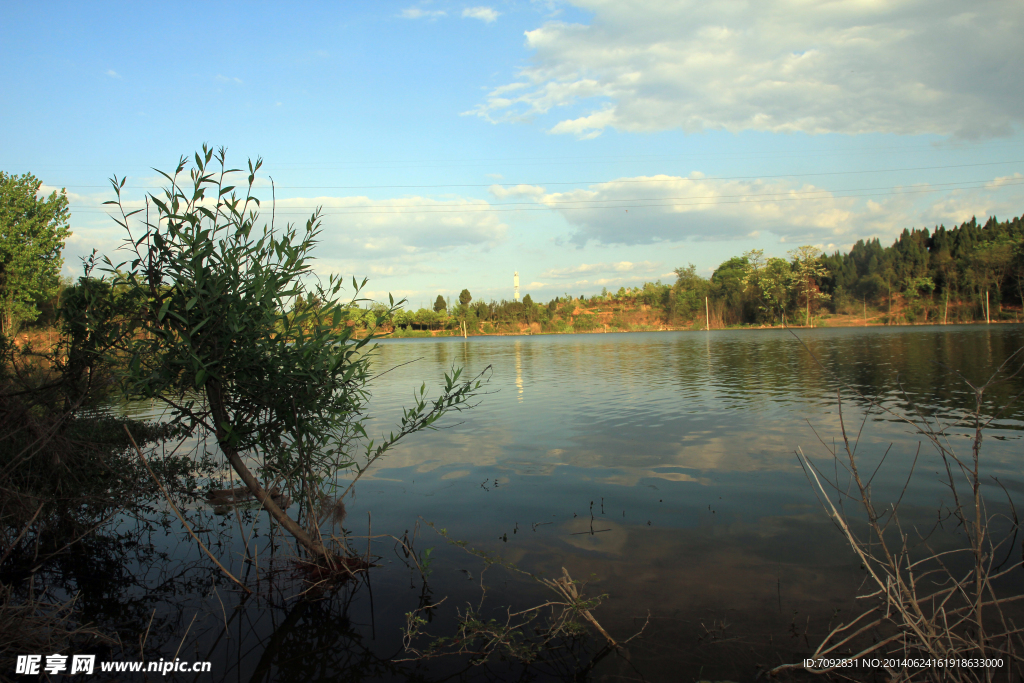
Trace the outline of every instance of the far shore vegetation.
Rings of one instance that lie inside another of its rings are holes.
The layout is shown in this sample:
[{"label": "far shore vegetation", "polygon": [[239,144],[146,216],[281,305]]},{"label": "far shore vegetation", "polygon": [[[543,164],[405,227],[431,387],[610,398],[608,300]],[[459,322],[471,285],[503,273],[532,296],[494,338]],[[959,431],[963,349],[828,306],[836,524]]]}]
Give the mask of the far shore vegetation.
[{"label": "far shore vegetation", "polygon": [[[676,282],[651,282],[593,295],[565,293],[542,303],[528,293],[520,300],[483,301],[475,299],[467,287],[456,299],[438,295],[431,308],[397,308],[387,303],[353,302],[341,310],[341,324],[351,329],[353,337],[393,338],[689,330],[779,326],[806,327],[1017,322],[1024,318],[1024,216],[1002,221],[992,216],[982,225],[975,218],[952,228],[907,229],[887,248],[877,239],[858,241],[849,252],[826,254],[809,245],[789,251],[788,258],[766,257],[762,250],[750,251],[721,263],[707,279],[692,265],[675,269]],[[55,269],[48,277],[48,285],[13,287],[11,269],[3,282],[5,335],[19,346],[46,349],[58,341],[57,321],[61,304],[94,278],[58,278]],[[323,307],[317,296],[294,296],[286,317],[302,317]],[[50,243],[47,257],[53,264],[54,247]],[[55,231],[60,238],[68,234],[66,227]],[[66,222],[67,213],[56,212]]]},{"label": "far shore vegetation", "polygon": [[[526,294],[521,301],[475,302],[467,289],[450,305],[439,295],[432,310],[398,311],[386,321],[394,337],[506,334],[574,333],[779,326],[877,325],[1020,321],[1024,304],[1024,217],[1000,222],[994,216],[982,225],[974,219],[953,228],[905,230],[891,246],[883,247],[878,239],[857,242],[848,253],[823,254],[811,245],[791,250],[788,259],[768,257],[758,249],[720,263],[709,279],[699,275],[693,265],[677,268],[675,283],[651,282],[589,296],[566,293],[543,304]],[[363,326],[363,319],[375,319],[372,311],[352,311],[352,324]]]}]

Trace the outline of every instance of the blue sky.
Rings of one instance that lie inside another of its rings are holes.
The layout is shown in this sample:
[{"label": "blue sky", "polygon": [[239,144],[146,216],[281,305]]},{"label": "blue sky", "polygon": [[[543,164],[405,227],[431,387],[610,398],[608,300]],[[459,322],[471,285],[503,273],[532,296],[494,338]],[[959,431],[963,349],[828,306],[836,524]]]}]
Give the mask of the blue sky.
[{"label": "blue sky", "polygon": [[317,251],[319,272],[367,276],[371,295],[407,297],[414,308],[469,287],[476,299],[511,298],[512,273],[518,269],[524,290],[543,302],[561,293],[588,294],[672,276],[672,269],[692,263],[706,276],[723,260],[756,247],[779,257],[802,243],[843,250],[864,237],[891,241],[904,228],[1024,214],[1024,4],[1014,0],[969,3],[947,0],[874,2],[585,0],[478,4],[449,2],[279,4],[263,3],[6,3],[0,31],[0,170],[37,175],[48,189],[66,187],[72,202],[72,237],[66,249],[66,271],[79,273],[79,257],[94,248],[112,254],[122,236],[103,210],[110,175],[128,175],[126,196],[137,202],[160,185],[152,168],[169,169],[204,143],[227,147],[230,162],[260,156],[277,186],[278,214],[300,223],[316,205],[324,207],[323,240]]}]

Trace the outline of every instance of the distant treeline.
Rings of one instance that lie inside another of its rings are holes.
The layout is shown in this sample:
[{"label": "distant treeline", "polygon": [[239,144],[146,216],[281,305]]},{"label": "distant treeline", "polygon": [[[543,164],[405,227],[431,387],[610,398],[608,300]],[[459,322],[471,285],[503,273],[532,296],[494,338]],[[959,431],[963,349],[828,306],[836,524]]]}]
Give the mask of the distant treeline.
[{"label": "distant treeline", "polygon": [[[640,287],[606,291],[593,297],[564,295],[543,304],[535,303],[528,293],[522,301],[474,302],[467,289],[452,306],[439,295],[432,310],[400,311],[385,322],[401,334],[413,334],[418,331],[462,329],[463,323],[470,332],[511,332],[531,324],[545,331],[588,331],[604,326],[629,330],[628,312],[646,312],[645,322],[677,327],[707,323],[717,327],[744,324],[806,324],[825,314],[870,318],[887,323],[1017,319],[1024,303],[1024,216],[1003,222],[992,217],[982,226],[973,218],[954,228],[908,229],[890,246],[883,246],[878,239],[858,241],[848,253],[823,254],[809,245],[790,251],[788,259],[767,257],[757,249],[723,262],[708,279],[698,275],[693,265],[676,269],[675,283],[649,282]],[[361,324],[373,324],[375,311],[352,311]]]},{"label": "distant treeline", "polygon": [[835,254],[822,258],[827,274],[822,283],[822,289],[833,296],[839,306],[850,305],[852,299],[878,300],[899,295],[916,313],[930,307],[932,311],[945,300],[967,304],[964,314],[976,318],[984,317],[990,310],[982,310],[987,294],[992,318],[1001,316],[1004,306],[1024,304],[1024,220],[1023,216],[1002,222],[992,217],[981,227],[974,218],[951,229],[940,226],[930,233],[928,229],[905,230],[892,246],[883,248],[877,239],[868,242],[858,241],[848,254]]}]

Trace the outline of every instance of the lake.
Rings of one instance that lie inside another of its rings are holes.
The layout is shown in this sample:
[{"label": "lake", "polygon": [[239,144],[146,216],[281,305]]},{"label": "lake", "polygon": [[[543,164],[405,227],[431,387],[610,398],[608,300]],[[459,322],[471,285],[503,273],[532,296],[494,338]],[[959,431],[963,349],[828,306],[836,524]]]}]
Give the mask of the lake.
[{"label": "lake", "polygon": [[[132,580],[99,579],[81,588],[97,622],[121,625],[123,640],[137,639],[150,618],[150,653],[213,661],[213,680],[443,680],[568,680],[603,644],[595,639],[526,668],[502,661],[478,668],[458,657],[392,665],[403,654],[401,630],[408,612],[446,600],[422,613],[432,634],[452,635],[457,613],[481,603],[481,560],[436,533],[488,552],[531,574],[587,581],[586,595],[608,595],[592,613],[612,636],[623,641],[646,625],[642,636],[628,644],[630,657],[605,656],[588,671],[592,680],[750,680],[760,669],[795,660],[814,649],[829,626],[852,614],[863,570],[818,502],[794,452],[799,447],[825,470],[835,469],[826,447],[840,436],[836,388],[840,382],[890,409],[951,422],[973,406],[973,393],[961,377],[981,382],[1024,341],[1021,325],[935,327],[639,333],[394,340],[380,343],[373,367],[386,372],[373,382],[369,433],[387,432],[422,381],[433,388],[454,365],[470,376],[490,367],[487,389],[471,410],[446,417],[440,430],[411,436],[359,482],[344,525],[362,548],[369,533],[409,538],[430,567],[426,584],[391,538],[372,539],[370,551],[381,558],[366,584],[312,604],[295,600],[299,585],[280,538],[268,537],[265,514],[245,528],[260,565],[244,561],[236,516],[214,516],[201,505],[190,511],[214,551],[258,593],[244,601],[177,527],[141,531],[126,566],[108,570]],[[920,441],[909,426],[846,392],[842,409],[847,426],[855,435],[866,415],[857,455],[872,466],[891,449],[871,489],[877,501],[897,499]],[[982,448],[986,482],[984,492],[996,507],[1024,494],[1021,439],[1024,434],[1024,406],[1015,403],[992,422]],[[525,575],[494,565],[483,575],[487,591],[480,614],[503,622],[508,612],[543,603],[553,594]],[[924,446],[904,504],[904,523],[929,524],[948,497],[933,450]],[[993,405],[1002,405],[1024,388],[1019,376],[988,391]],[[967,427],[955,427],[950,438],[960,448],[969,448]],[[131,412],[146,414],[152,406],[135,406]]]}]

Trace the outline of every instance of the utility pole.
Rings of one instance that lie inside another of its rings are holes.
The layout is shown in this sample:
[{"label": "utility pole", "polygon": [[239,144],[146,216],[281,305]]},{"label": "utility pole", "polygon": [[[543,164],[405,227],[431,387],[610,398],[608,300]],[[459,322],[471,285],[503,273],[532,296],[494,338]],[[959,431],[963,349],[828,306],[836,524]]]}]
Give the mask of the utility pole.
[{"label": "utility pole", "polygon": [[989,291],[986,289],[985,309],[986,315],[986,324],[990,324],[990,318],[989,295]]},{"label": "utility pole", "polygon": [[709,313],[709,309],[708,296],[706,296],[706,330],[708,331],[710,330]]}]

